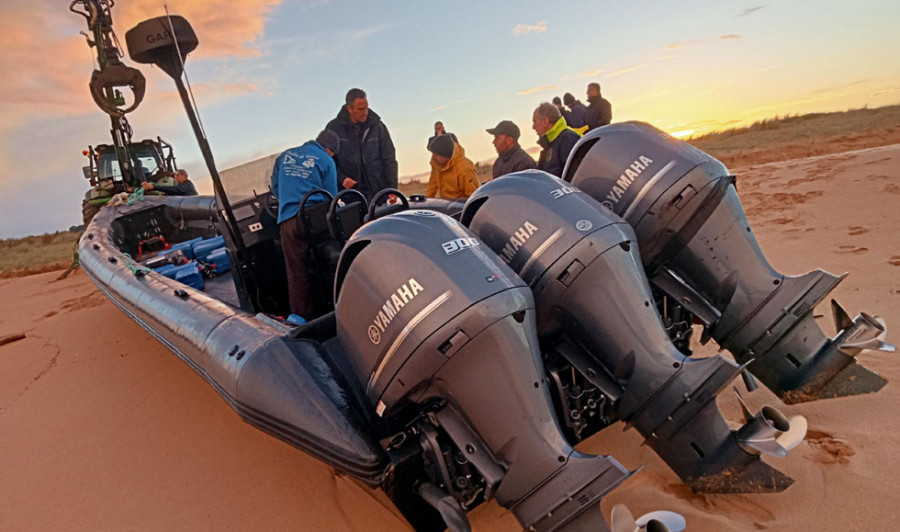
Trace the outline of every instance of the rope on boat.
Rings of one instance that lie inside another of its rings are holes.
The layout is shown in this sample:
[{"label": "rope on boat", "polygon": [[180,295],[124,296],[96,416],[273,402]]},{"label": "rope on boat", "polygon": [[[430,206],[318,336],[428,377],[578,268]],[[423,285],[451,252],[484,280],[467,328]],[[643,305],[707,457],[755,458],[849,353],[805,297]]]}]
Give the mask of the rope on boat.
[{"label": "rope on boat", "polygon": [[137,188],[128,198],[125,204],[129,206],[138,201],[143,201],[144,197],[144,188]]},{"label": "rope on boat", "polygon": [[138,263],[135,263],[130,254],[123,252],[121,256],[126,266],[136,277],[142,277],[151,271],[151,269]]}]

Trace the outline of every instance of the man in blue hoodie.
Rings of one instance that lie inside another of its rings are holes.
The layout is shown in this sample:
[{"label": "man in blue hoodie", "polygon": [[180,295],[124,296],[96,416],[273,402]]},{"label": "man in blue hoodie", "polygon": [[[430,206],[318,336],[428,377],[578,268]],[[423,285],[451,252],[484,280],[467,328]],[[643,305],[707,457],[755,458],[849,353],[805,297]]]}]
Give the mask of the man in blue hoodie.
[{"label": "man in blue hoodie", "polygon": [[395,148],[387,128],[378,115],[369,108],[366,94],[362,89],[352,88],[346,95],[344,104],[336,117],[327,124],[326,129],[333,131],[340,137],[341,151],[335,159],[338,173],[338,187],[342,189],[350,188],[358,190],[369,200],[378,192],[386,188],[396,188],[398,184],[398,167]]},{"label": "man in blue hoodie", "polygon": [[[334,131],[323,130],[314,141],[309,141],[298,147],[284,151],[276,160],[271,177],[272,192],[279,200],[278,220],[287,274],[291,312],[306,319],[310,318],[309,284],[310,280],[304,263],[308,247],[299,218],[300,201],[306,193],[316,189],[324,189],[334,196],[337,192],[337,172],[333,158],[341,149],[340,139]],[[308,203],[313,204],[328,199],[320,194],[309,198]]]}]

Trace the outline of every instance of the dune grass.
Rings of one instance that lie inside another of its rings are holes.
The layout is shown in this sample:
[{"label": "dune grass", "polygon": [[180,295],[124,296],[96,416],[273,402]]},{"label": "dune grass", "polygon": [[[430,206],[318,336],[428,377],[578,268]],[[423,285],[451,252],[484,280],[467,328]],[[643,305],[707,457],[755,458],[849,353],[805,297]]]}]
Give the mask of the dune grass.
[{"label": "dune grass", "polygon": [[71,265],[77,239],[81,232],[80,227],[73,231],[59,231],[52,233],[15,239],[13,238],[0,240],[0,278],[18,277],[28,275],[63,269]]},{"label": "dune grass", "polygon": [[900,105],[870,109],[866,108],[832,113],[817,113],[770,118],[758,121],[749,126],[710,133],[685,140],[715,157],[731,168],[767,163],[900,143]]}]

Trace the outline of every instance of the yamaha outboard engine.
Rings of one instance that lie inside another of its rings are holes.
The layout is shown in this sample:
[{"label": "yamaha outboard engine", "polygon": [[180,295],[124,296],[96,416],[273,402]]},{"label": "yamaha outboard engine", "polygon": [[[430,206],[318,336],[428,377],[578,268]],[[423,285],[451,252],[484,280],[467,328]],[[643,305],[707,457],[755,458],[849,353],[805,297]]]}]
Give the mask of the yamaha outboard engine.
[{"label": "yamaha outboard engine", "polygon": [[830,340],[815,322],[812,310],[843,278],[818,270],[794,277],[781,275],[770,266],[757,243],[737,195],[734,180],[723,164],[707,154],[644,123],[628,122],[599,128],[582,138],[571,153],[563,178],[610,209],[633,226],[641,249],[641,258],[651,282],[698,317],[707,328],[703,337],[712,337],[780,397],[787,403],[872,392],[881,388],[886,380],[855,362],[854,356],[862,347],[891,349],[877,338],[884,333],[884,326],[863,312],[852,321],[836,303],[834,312],[839,334]]},{"label": "yamaha outboard engine", "polygon": [[[593,422],[595,431],[603,426],[604,411],[592,409],[587,397],[597,404],[609,403],[610,422],[618,419],[637,429],[651,446],[687,484],[697,491],[734,492],[781,491],[793,481],[760,461],[760,451],[741,446],[741,441],[759,437],[759,432],[750,428],[738,439],[716,407],[715,397],[742,369],[721,355],[693,360],[678,351],[670,340],[657,313],[641,264],[634,232],[626,222],[577,189],[542,171],[525,171],[505,176],[482,186],[469,198],[461,220],[489,247],[495,251],[533,290],[537,311],[537,325],[565,425],[579,438],[580,428]],[[573,371],[560,370],[556,359],[566,360],[588,382],[581,382]],[[788,433],[787,424],[778,429]]]},{"label": "yamaha outboard engine", "polygon": [[500,505],[510,509],[526,530],[607,530],[597,501],[631,474],[611,457],[586,455],[573,450],[560,431],[553,414],[534,328],[534,304],[530,289],[465,227],[446,215],[414,209],[378,219],[359,229],[348,242],[340,259],[335,288],[338,339],[351,358],[352,366],[377,414],[408,428],[391,440],[388,452],[422,452],[425,474],[416,488],[420,496],[439,512],[451,530],[469,530],[465,512],[483,500],[495,497]]}]

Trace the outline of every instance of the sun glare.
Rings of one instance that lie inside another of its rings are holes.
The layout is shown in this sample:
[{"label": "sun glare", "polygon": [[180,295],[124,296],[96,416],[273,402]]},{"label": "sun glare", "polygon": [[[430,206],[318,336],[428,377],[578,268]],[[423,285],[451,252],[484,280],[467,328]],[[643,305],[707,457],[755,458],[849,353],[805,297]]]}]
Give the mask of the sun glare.
[{"label": "sun glare", "polygon": [[693,135],[694,131],[693,129],[684,129],[686,130],[681,130],[676,132],[672,132],[671,135],[672,136],[679,139]]}]

